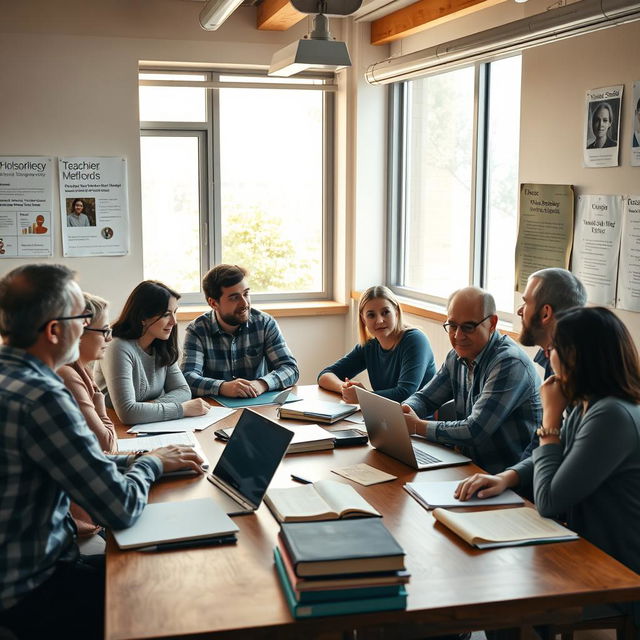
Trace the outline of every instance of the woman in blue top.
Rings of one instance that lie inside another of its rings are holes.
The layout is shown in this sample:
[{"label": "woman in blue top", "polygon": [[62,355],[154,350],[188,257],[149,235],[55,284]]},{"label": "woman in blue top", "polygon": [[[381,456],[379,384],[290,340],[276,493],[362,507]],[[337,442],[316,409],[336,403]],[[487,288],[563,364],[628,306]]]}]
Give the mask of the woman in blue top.
[{"label": "woman in blue top", "polygon": [[359,303],[359,327],[360,343],[349,353],[332,365],[322,370],[318,377],[318,383],[321,387],[341,394],[345,402],[358,403],[354,386],[364,387],[361,383],[350,379],[366,369],[374,392],[398,402],[402,402],[431,379],[436,371],[434,358],[428,339],[420,330],[408,327],[404,324],[401,307],[392,292],[386,286],[373,286],[364,292]]}]

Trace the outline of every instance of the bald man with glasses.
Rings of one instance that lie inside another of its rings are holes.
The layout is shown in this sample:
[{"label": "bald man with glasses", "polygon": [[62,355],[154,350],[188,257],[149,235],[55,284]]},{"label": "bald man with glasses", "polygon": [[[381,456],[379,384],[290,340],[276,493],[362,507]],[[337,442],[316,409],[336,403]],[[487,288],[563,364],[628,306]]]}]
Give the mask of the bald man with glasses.
[{"label": "bald man with glasses", "polygon": [[[498,332],[495,302],[492,295],[476,287],[467,287],[454,292],[447,302],[447,321],[443,326],[453,347],[440,370],[427,385],[407,399],[403,406],[407,427],[410,433],[420,435],[433,442],[454,446],[491,474],[517,462],[530,441],[533,433],[541,423],[542,413],[538,390],[539,380],[532,361],[512,339]],[[450,400],[454,402],[455,420],[432,420],[427,417]]]}]

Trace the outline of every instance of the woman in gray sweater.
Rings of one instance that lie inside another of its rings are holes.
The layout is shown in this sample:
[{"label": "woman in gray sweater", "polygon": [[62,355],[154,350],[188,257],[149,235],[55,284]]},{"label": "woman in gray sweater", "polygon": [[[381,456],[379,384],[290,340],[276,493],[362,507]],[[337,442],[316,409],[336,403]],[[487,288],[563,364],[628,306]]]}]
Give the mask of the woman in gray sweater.
[{"label": "woman in gray sweater", "polygon": [[[573,308],[557,315],[557,323],[550,358],[555,375],[547,379],[541,388],[543,423],[538,432],[540,444],[531,457],[495,476],[477,474],[466,479],[457,489],[460,498],[468,497],[480,489],[478,497],[496,495],[508,487],[525,488],[532,483],[536,508],[544,516],[564,519],[570,528],[636,572],[640,571],[640,406],[640,366],[636,347],[625,325],[608,308]],[[616,610],[633,611],[636,621],[640,621],[638,604],[616,606]],[[590,610],[587,617],[597,617]],[[599,618],[606,611],[597,611]]]},{"label": "woman in gray sweater", "polygon": [[118,319],[113,325],[113,341],[103,360],[99,364],[96,379],[98,386],[105,395],[107,406],[114,408],[120,420],[125,424],[145,423],[206,414],[210,406],[203,399],[191,399],[191,392],[177,364],[178,355],[176,314],[180,295],[160,282],[148,280],[142,282],[132,291]]}]

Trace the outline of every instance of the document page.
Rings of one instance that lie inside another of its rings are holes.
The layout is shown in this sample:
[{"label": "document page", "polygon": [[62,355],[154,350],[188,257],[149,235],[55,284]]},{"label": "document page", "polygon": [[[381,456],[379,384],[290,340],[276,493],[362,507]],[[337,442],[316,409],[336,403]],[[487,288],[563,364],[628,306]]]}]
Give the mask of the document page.
[{"label": "document page", "polygon": [[577,534],[550,519],[541,517],[534,508],[523,507],[519,508],[460,513],[439,508],[433,511],[434,517],[451,529],[471,544],[480,548],[497,543],[506,544],[520,542],[546,541],[578,538]]}]

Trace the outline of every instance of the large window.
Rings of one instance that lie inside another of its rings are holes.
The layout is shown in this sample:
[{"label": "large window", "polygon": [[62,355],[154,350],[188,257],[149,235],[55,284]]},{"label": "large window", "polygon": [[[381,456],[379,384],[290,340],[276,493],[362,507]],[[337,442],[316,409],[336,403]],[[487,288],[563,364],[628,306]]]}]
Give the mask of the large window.
[{"label": "large window", "polygon": [[201,301],[200,283],[203,272],[218,262],[239,264],[249,269],[252,292],[265,299],[329,298],[331,275],[329,271],[332,210],[332,141],[333,85],[321,78],[298,78],[284,82],[263,76],[198,73],[143,72],[140,76],[141,161],[144,276],[164,281],[184,293],[186,301]]},{"label": "large window", "polygon": [[396,84],[392,87],[391,128],[392,169],[390,175],[391,240],[390,245],[390,282],[399,293],[442,304],[453,290],[471,284],[481,285],[493,293],[501,311],[513,312],[514,261],[517,215],[520,92],[520,56]]}]

